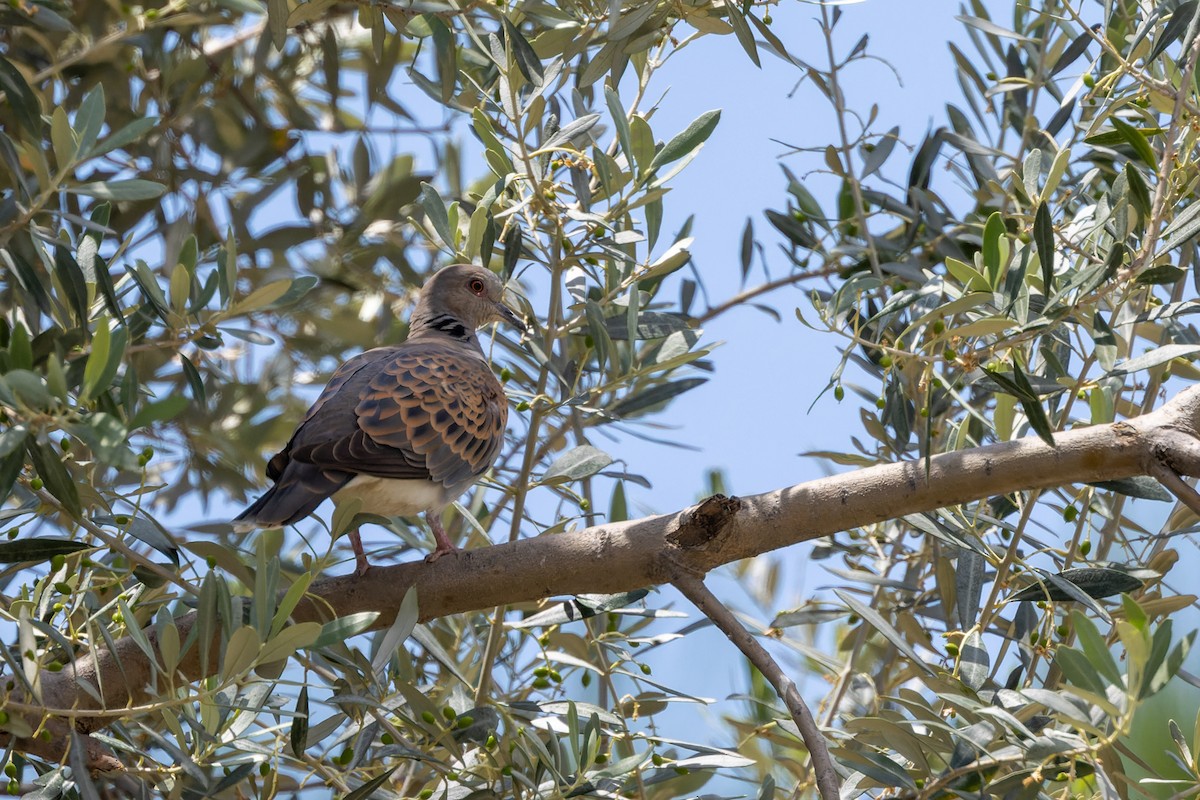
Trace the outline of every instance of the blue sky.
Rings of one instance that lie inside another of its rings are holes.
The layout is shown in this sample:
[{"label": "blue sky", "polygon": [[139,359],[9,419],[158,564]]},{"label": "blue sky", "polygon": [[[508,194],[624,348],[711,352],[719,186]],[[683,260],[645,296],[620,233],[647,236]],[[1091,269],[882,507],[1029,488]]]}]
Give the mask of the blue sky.
[{"label": "blue sky", "polygon": [[[725,342],[711,356],[717,368],[711,382],[677,400],[663,417],[681,429],[679,439],[702,448],[702,458],[634,444],[621,452],[654,481],[652,496],[637,495],[650,509],[666,512],[694,501],[709,467],[724,467],[735,493],[761,492],[824,474],[818,461],[797,457],[803,450],[846,450],[848,432],[860,430],[852,394],[841,405],[829,394],[808,410],[837,363],[836,338],[814,333],[795,320],[794,309],[810,310],[805,289],[784,289],[764,299],[784,316],[781,323],[750,307],[734,311],[706,326],[706,340]],[[784,162],[829,209],[837,184],[827,174],[807,174],[824,166],[821,154],[803,154],[780,160],[788,145],[820,146],[836,140],[836,121],[828,103],[809,81],[796,88],[801,72],[763,52],[761,71],[745,56],[732,38],[706,38],[677,54],[657,76],[659,90],[671,87],[653,124],[660,135],[679,131],[696,115],[711,108],[722,108],[722,121],[698,158],[677,178],[665,204],[664,233],[677,229],[689,212],[695,214],[693,255],[713,298],[736,295],[740,287],[739,247],[744,221],[750,216],[761,239],[777,241],[761,210],[784,207],[785,182],[780,166]],[[904,81],[901,87],[891,69],[878,61],[860,61],[844,73],[848,106],[865,114],[873,102],[880,105],[878,131],[900,124],[903,143],[918,144],[928,128],[941,124],[944,103],[960,96],[946,40],[962,34],[953,3],[874,1],[846,5],[837,38],[844,54],[864,32],[871,36],[869,51],[892,63]],[[796,56],[818,66],[825,66],[824,42],[815,20],[820,9],[807,3],[789,3],[775,10],[773,29]],[[787,272],[787,260],[767,246],[773,277]],[[907,169],[908,157],[898,147],[891,159]],[[914,24],[914,9],[922,10],[921,24]]]},{"label": "blue sky", "polygon": [[[841,404],[829,393],[816,400],[839,359],[836,336],[818,334],[796,321],[795,308],[810,309],[805,289],[787,289],[763,299],[782,313],[782,323],[751,307],[734,311],[706,325],[705,340],[724,342],[711,356],[716,368],[709,383],[677,399],[657,420],[675,426],[675,439],[700,448],[698,454],[630,440],[614,448],[634,472],[648,476],[654,489],[628,488],[632,513],[670,512],[691,504],[706,493],[708,469],[723,469],[730,492],[751,495],[826,475],[826,463],[799,455],[809,450],[850,450],[849,436],[861,433],[858,397],[849,391]],[[699,156],[673,182],[674,190],[666,197],[663,241],[691,214],[695,214],[693,256],[713,298],[729,297],[740,290],[740,241],[746,218],[751,216],[760,239],[777,241],[761,211],[784,206],[785,184],[779,157],[793,146],[820,146],[836,140],[836,121],[827,101],[809,81],[797,86],[801,72],[763,52],[763,69],[756,68],[733,39],[708,37],[683,50],[657,75],[655,96],[670,88],[653,121],[656,134],[667,138],[709,108],[722,108],[721,122]],[[836,40],[843,54],[865,33],[871,35],[869,51],[892,64],[862,60],[843,73],[848,106],[865,114],[873,103],[879,104],[878,132],[900,125],[902,142],[916,146],[929,128],[943,124],[945,102],[959,102],[961,96],[946,41],[964,38],[955,3],[872,0],[844,6]],[[684,691],[721,700],[745,686],[746,668],[740,654],[711,627],[646,655],[658,678]],[[797,56],[819,67],[827,65],[816,5],[787,2],[773,11],[775,32]],[[733,745],[717,722],[722,713],[735,713],[740,703],[732,700],[708,707],[678,706],[658,717],[665,730],[687,730],[695,740],[697,723],[707,729],[703,738],[716,744]],[[813,594],[825,573],[807,560],[811,547],[804,543],[781,552],[786,578],[778,610],[794,606]],[[708,579],[719,595],[754,618],[758,615],[732,578],[716,573]],[[805,182],[827,209],[838,186],[829,176],[813,173]],[[787,157],[783,162],[800,178],[824,166],[820,153]],[[814,702],[828,690],[825,681],[793,668],[792,675]],[[697,618],[689,604],[668,588],[646,600],[656,608],[668,604]],[[783,275],[788,265],[781,253],[768,254],[773,276]],[[906,172],[910,156],[898,146],[892,157],[900,175]],[[679,629],[684,623],[673,621],[664,628]]]}]

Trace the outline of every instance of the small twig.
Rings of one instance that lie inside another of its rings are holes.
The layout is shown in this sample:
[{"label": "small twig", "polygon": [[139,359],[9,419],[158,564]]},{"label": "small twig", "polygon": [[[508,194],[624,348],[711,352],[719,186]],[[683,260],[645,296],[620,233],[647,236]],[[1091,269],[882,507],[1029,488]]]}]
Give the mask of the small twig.
[{"label": "small twig", "polygon": [[1176,471],[1159,460],[1153,460],[1150,466],[1152,476],[1162,484],[1182,503],[1198,515],[1200,515],[1200,493],[1183,479]]},{"label": "small twig", "polygon": [[742,307],[750,300],[780,288],[795,284],[802,281],[830,277],[838,274],[841,269],[840,265],[834,263],[821,269],[812,271],[796,270],[783,277],[768,281],[745,290],[723,302],[710,308],[696,318],[697,325],[701,325],[734,308]]},{"label": "small twig", "polygon": [[[114,536],[87,517],[82,517],[73,521],[112,550],[129,559],[131,564],[137,564],[166,582],[175,584],[189,594],[196,594],[198,589],[177,574],[133,549],[118,536]],[[69,516],[69,512],[59,499],[44,488],[32,491],[39,501],[61,513]]]},{"label": "small twig", "polygon": [[1187,91],[1185,87],[1191,87],[1200,55],[1200,37],[1197,37],[1187,55],[1187,62],[1182,72],[1180,87],[1175,93],[1175,103],[1165,140],[1164,150],[1160,164],[1151,208],[1150,221],[1146,228],[1146,234],[1141,255],[1130,265],[1136,270],[1144,269],[1153,259],[1155,249],[1159,236],[1159,229],[1170,203],[1168,196],[1171,183],[1170,176],[1173,169],[1179,131],[1184,115]]},{"label": "small twig", "polygon": [[865,243],[867,256],[873,274],[877,277],[882,277],[879,255],[865,212],[866,205],[860,181],[855,174],[853,162],[853,147],[855,143],[851,141],[846,124],[846,112],[843,93],[839,83],[839,73],[844,64],[838,64],[833,47],[833,26],[827,4],[821,4],[820,24],[825,44],[829,68],[827,75],[830,88],[829,99],[834,108],[841,145],[840,150],[842,161],[843,177],[850,187],[854,202],[854,218]]},{"label": "small twig", "polygon": [[793,681],[785,675],[778,663],[758,641],[708,589],[700,578],[682,573],[673,579],[672,584],[716,625],[767,679],[785,704],[799,730],[810,755],[817,787],[823,800],[837,800],[840,795],[839,781],[825,740],[811,712],[800,695]]}]

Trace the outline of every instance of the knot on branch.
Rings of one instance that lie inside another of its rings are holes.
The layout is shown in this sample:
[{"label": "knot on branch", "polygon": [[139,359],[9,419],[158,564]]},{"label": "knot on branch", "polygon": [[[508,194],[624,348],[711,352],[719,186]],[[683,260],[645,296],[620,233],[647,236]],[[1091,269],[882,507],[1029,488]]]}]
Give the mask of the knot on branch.
[{"label": "knot on branch", "polygon": [[737,513],[745,507],[744,501],[737,497],[729,497],[716,493],[680,515],[675,528],[666,534],[666,538],[669,543],[681,549],[694,549],[708,547],[726,532]]}]

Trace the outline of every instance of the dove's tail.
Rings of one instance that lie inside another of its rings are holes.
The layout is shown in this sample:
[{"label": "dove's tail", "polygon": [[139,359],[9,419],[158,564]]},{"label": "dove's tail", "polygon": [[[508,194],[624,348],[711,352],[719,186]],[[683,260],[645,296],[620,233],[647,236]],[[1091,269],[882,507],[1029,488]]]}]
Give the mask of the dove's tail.
[{"label": "dove's tail", "polygon": [[332,470],[327,470],[311,465],[293,462],[286,468],[276,484],[233,520],[234,527],[239,530],[278,527],[295,523],[312,513],[326,499],[351,480],[353,474]]}]

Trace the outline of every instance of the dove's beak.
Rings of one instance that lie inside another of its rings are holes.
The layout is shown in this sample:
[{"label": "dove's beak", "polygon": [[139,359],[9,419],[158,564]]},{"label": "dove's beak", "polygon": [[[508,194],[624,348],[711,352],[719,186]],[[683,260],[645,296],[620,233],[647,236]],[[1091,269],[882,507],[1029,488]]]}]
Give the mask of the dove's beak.
[{"label": "dove's beak", "polygon": [[507,323],[523,334],[527,332],[528,328],[525,323],[512,308],[500,301],[495,304],[498,320]]}]

